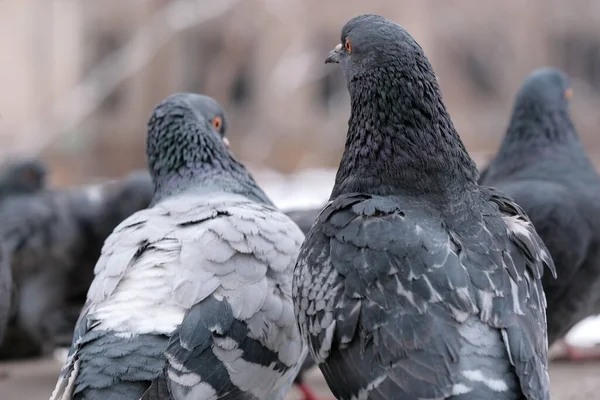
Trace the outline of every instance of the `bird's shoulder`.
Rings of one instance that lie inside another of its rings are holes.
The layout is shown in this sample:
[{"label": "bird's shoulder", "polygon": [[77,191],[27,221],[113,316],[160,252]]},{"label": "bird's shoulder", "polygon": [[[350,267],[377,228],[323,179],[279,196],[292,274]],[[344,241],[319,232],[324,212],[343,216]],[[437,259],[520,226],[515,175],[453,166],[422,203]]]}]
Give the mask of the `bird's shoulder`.
[{"label": "bird's shoulder", "polygon": [[[286,216],[272,207],[250,201],[242,196],[215,194],[210,196],[179,196],[165,200],[148,209],[137,212],[122,222],[106,240],[95,268],[95,277],[88,293],[88,299],[93,303],[99,304],[113,297],[114,302],[123,300],[135,292],[146,293],[149,287],[157,288],[155,302],[173,302],[176,307],[184,311],[216,292],[229,298],[236,318],[249,319],[264,303],[268,285],[277,285],[283,294],[291,293],[291,273],[297,253],[304,236],[297,226]],[[171,294],[170,299],[158,299],[161,289]]]},{"label": "bird's shoulder", "polygon": [[427,311],[432,307],[438,307],[448,313],[452,307],[464,313],[474,313],[474,306],[469,297],[467,268],[462,265],[455,251],[456,245],[436,216],[435,210],[423,206],[413,199],[355,194],[341,196],[330,202],[321,213],[301,249],[294,276],[294,295],[296,299],[296,310],[304,337],[313,343],[314,357],[319,363],[327,358],[331,349],[348,347],[359,337],[385,331],[402,338],[406,346],[412,347],[411,341],[418,340],[415,330],[431,328],[436,317]]},{"label": "bird's shoulder", "polygon": [[[459,347],[462,324],[474,317],[503,335],[509,359],[514,362],[524,393],[547,391],[545,300],[540,280],[544,268],[553,270],[554,266],[547,250],[524,211],[512,199],[493,189],[483,190],[482,211],[465,220],[465,227],[457,229],[447,226],[434,210],[409,199],[360,195],[344,196],[330,202],[320,215],[301,250],[294,278],[294,293],[301,330],[317,362],[324,362],[334,350],[366,345],[365,339],[379,343],[378,355],[391,363],[405,357],[420,357],[418,351],[428,346],[438,347],[442,353]],[[441,343],[430,334],[442,330],[446,333]],[[536,374],[529,374],[526,369],[536,369]]]},{"label": "bird's shoulder", "polygon": [[[423,265],[434,260],[426,260],[418,265],[412,264],[408,261],[442,249],[448,250],[452,247],[450,235],[439,218],[439,214],[435,209],[413,199],[396,196],[377,196],[358,194],[343,195],[328,203],[319,215],[302,248],[300,256],[302,263],[314,264],[317,269],[327,268],[329,261],[333,262],[332,268],[347,280],[352,274],[363,280],[364,285],[412,270],[412,273],[401,279],[412,279],[414,274],[421,277]],[[409,263],[400,272],[395,268],[405,262]]]},{"label": "bird's shoulder", "polygon": [[[500,190],[490,187],[481,187],[481,192],[486,203],[483,213],[486,233],[491,236],[496,244],[489,252],[497,252],[501,250],[504,256],[511,258],[510,262],[505,259],[497,259],[494,264],[501,266],[508,271],[512,280],[521,281],[520,277],[524,276],[533,280],[539,280],[547,268],[554,275],[556,275],[554,263],[546,246],[543,242],[530,218],[524,209],[511,197]],[[513,269],[518,266],[518,270]]]},{"label": "bird's shoulder", "polygon": [[[270,206],[253,202],[242,196],[214,193],[209,196],[183,195],[165,199],[148,209],[140,211],[123,221],[106,241],[95,271],[96,275],[89,291],[85,310],[78,322],[70,361],[65,368],[66,377],[74,367],[73,359],[97,350],[100,337],[108,339],[126,337],[112,346],[122,352],[129,351],[131,345],[143,346],[150,341],[155,344],[146,346],[153,352],[162,351],[163,341],[168,340],[165,356],[173,362],[172,369],[186,365],[187,372],[204,376],[205,368],[223,371],[224,362],[199,351],[211,346],[231,358],[243,380],[258,370],[265,372],[264,380],[273,381],[271,362],[277,363],[277,374],[290,374],[304,350],[295,324],[291,296],[291,272],[303,235],[297,226],[286,216]],[[104,362],[114,363],[113,353],[104,355]],[[188,382],[181,387],[187,390],[197,385]],[[223,382],[216,380],[214,388]]]}]

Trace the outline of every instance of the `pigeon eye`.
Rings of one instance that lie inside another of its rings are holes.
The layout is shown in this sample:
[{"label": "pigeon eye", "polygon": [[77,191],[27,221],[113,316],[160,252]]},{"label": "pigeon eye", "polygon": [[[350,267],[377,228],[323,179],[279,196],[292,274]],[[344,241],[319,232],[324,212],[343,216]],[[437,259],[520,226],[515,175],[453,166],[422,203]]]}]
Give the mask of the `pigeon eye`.
[{"label": "pigeon eye", "polygon": [[570,88],[568,88],[565,92],[564,97],[565,95],[566,100],[570,100],[573,96],[573,90]]},{"label": "pigeon eye", "polygon": [[218,130],[221,128],[222,124],[222,118],[218,116],[214,118],[212,122],[213,126]]},{"label": "pigeon eye", "polygon": [[349,39],[346,39],[345,44],[345,49],[350,53],[352,51],[352,47],[351,43]]}]

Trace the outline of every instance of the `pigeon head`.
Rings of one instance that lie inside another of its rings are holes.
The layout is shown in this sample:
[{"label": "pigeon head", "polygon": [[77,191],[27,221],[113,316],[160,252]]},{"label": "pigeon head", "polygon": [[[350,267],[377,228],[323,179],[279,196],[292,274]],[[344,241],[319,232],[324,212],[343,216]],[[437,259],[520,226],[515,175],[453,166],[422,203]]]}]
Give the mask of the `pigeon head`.
[{"label": "pigeon head", "polygon": [[350,20],[342,29],[341,42],[329,54],[325,63],[339,63],[346,79],[351,101],[351,111],[345,151],[338,172],[332,197],[348,191],[359,191],[379,194],[406,191],[416,195],[431,193],[444,194],[457,184],[474,184],[477,174],[475,164],[468,155],[455,129],[444,104],[438,82],[432,67],[420,46],[402,26],[381,16],[373,15],[361,15]]},{"label": "pigeon head", "polygon": [[230,143],[226,137],[227,124],[224,111],[218,102],[212,98],[208,96],[197,94],[189,94],[191,95],[189,99],[191,105],[208,121],[212,128],[223,140],[228,147]]},{"label": "pigeon head", "polygon": [[324,63],[339,63],[346,78],[349,83],[354,79],[362,76],[382,66],[389,65],[402,65],[410,68],[417,60],[425,57],[421,48],[408,32],[400,25],[381,16],[369,14],[364,14],[351,19],[342,29],[341,42],[329,54]]},{"label": "pigeon head", "polygon": [[568,109],[569,102],[573,94],[567,75],[558,69],[546,67],[536,70],[529,75],[526,79],[518,92],[515,104],[516,109],[526,107],[532,112],[549,112],[560,111]]},{"label": "pigeon head", "polygon": [[25,160],[21,161],[16,161],[11,163],[6,166],[0,177],[0,183],[1,191],[5,194],[21,194],[32,193],[43,189],[46,185],[47,170],[45,166],[41,161],[35,160]]},{"label": "pigeon head", "polygon": [[558,69],[546,67],[534,71],[525,80],[517,94],[506,138],[509,141],[530,142],[535,145],[572,138],[576,136],[575,130],[569,115],[569,103],[573,93],[567,75]]},{"label": "pigeon head", "polygon": [[235,159],[222,135],[225,131],[225,119],[223,111],[216,101],[206,96],[189,93],[178,93],[164,99],[154,110],[148,122],[147,151],[148,166],[155,190],[154,203],[166,196],[189,189],[212,188],[216,186],[223,190],[260,198],[269,202],[244,166]]}]

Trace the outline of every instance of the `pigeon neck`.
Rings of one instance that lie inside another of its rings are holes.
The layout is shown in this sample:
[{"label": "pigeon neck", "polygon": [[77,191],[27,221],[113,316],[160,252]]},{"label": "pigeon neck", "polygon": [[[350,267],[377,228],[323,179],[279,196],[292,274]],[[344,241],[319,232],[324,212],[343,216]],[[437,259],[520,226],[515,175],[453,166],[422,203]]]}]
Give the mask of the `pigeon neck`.
[{"label": "pigeon neck", "polygon": [[271,201],[258,186],[246,168],[229,154],[222,155],[209,151],[200,150],[184,153],[193,155],[193,158],[182,165],[175,165],[167,163],[151,169],[155,192],[152,204],[155,204],[164,198],[186,192],[213,191],[222,191],[242,195],[257,202],[272,205]]},{"label": "pigeon neck", "polygon": [[351,99],[351,113],[345,149],[337,175],[332,198],[342,193],[357,192],[382,195],[404,193],[411,195],[440,197],[442,201],[447,201],[455,191],[464,191],[467,186],[476,184],[477,168],[467,153],[444,106],[436,79],[432,72],[426,69],[419,79],[408,71],[399,71],[397,67],[393,73],[383,67],[371,75],[354,78],[349,84]]},{"label": "pigeon neck", "polygon": [[538,147],[545,147],[557,144],[571,143],[579,141],[576,131],[566,109],[549,111],[533,110],[528,107],[517,104],[513,113],[502,147],[507,147],[513,152],[520,149],[529,151],[533,148]]}]

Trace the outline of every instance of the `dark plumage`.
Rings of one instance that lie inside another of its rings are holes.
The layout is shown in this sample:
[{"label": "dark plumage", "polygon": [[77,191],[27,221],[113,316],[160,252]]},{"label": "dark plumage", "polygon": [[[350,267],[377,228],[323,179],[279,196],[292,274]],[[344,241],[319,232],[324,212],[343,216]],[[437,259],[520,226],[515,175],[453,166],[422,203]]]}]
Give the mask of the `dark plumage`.
[{"label": "dark plumage", "polygon": [[133,213],[147,206],[152,198],[153,188],[149,176],[144,172],[135,172],[121,180],[79,188],[50,190],[34,194],[7,198],[0,206],[0,219],[4,222],[0,227],[0,235],[3,239],[7,258],[13,273],[16,292],[13,317],[6,339],[0,348],[0,357],[5,358],[14,358],[37,355],[41,352],[50,350],[56,345],[62,344],[71,337],[76,316],[83,305],[87,291],[93,277],[93,269],[105,239],[120,222]]},{"label": "dark plumage", "polygon": [[351,98],[351,113],[345,148],[329,202],[320,215],[302,245],[294,273],[293,298],[300,331],[334,395],[339,399],[549,399],[545,306],[541,277],[545,268],[554,269],[550,255],[523,210],[512,200],[496,190],[478,186],[476,166],[467,153],[447,113],[433,69],[417,42],[399,25],[376,15],[363,15],[350,20],[342,30],[341,42],[326,60],[341,64]]},{"label": "dark plumage", "polygon": [[34,193],[46,188],[47,169],[42,161],[35,159],[25,159],[23,160],[18,160],[6,163],[3,167],[0,173],[0,201],[9,196]]},{"label": "dark plumage", "polygon": [[[305,235],[309,232],[322,208],[312,209],[289,210],[284,213],[295,222]],[[303,400],[317,400],[317,398],[313,391],[304,381],[304,374],[314,367],[316,364],[312,357],[308,354],[293,383],[296,384],[303,395]]]},{"label": "dark plumage", "polygon": [[[37,160],[24,159],[11,161],[4,164],[0,173],[0,202],[12,197],[16,197],[37,192],[45,188],[46,182],[46,167],[41,161]],[[3,342],[10,316],[16,306],[14,300],[15,294],[10,266],[9,257],[4,241],[0,235],[0,344]]]},{"label": "dark plumage", "polygon": [[237,161],[202,113],[205,97],[187,93],[170,96],[155,108],[148,124],[147,152],[148,164],[155,190],[150,207],[136,213],[121,223],[107,239],[95,268],[95,276],[87,296],[87,302],[75,330],[72,346],[51,399],[215,399],[282,400],[307,353],[295,324],[291,296],[292,269],[304,235],[290,219],[276,209],[242,164]]},{"label": "dark plumage", "polygon": [[497,155],[479,179],[481,183],[499,188],[524,208],[548,248],[557,268],[558,280],[544,275],[543,283],[548,304],[547,311],[548,335],[549,344],[560,338],[579,321],[597,311],[593,305],[600,299],[597,288],[600,283],[600,255],[597,245],[600,241],[600,178],[585,152],[569,114],[569,104],[570,90],[568,78],[563,72],[552,68],[543,68],[532,73],[525,81],[517,95],[507,132]]}]

